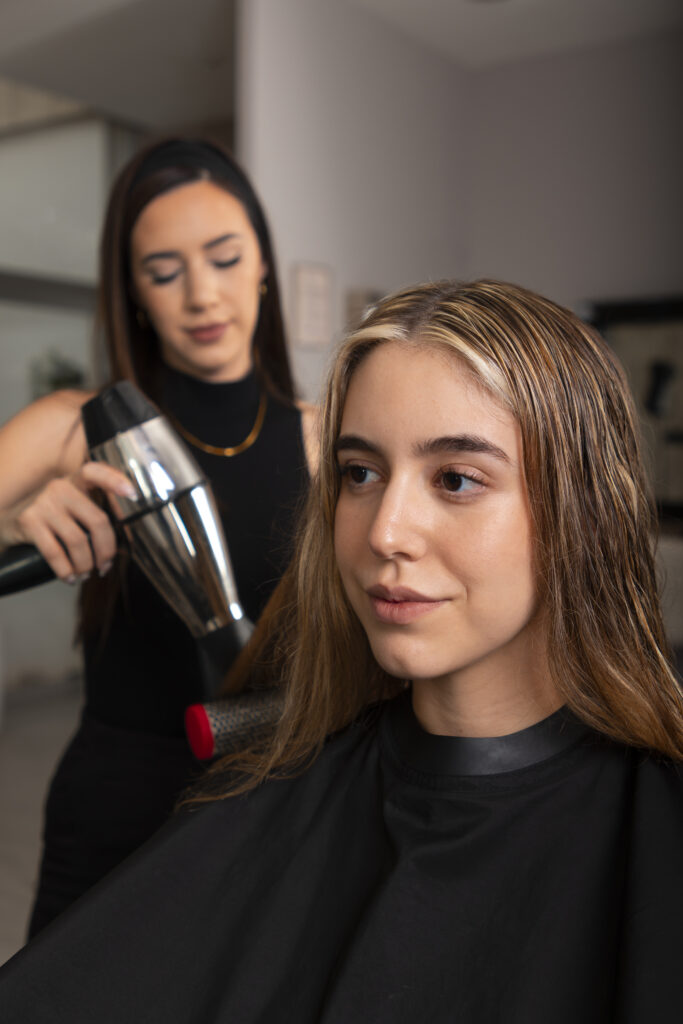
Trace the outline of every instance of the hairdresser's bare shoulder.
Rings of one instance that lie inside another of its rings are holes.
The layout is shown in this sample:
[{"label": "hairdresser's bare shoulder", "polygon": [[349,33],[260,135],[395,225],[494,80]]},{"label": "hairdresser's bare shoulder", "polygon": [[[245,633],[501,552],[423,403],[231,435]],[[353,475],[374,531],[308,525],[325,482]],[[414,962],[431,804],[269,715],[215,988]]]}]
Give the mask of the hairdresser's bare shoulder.
[{"label": "hairdresser's bare shoulder", "polygon": [[3,468],[0,481],[0,507],[6,508],[53,477],[67,475],[76,471],[86,458],[87,450],[80,414],[82,405],[93,396],[94,392],[79,390],[61,390],[40,398],[19,412],[0,429],[0,464]]}]

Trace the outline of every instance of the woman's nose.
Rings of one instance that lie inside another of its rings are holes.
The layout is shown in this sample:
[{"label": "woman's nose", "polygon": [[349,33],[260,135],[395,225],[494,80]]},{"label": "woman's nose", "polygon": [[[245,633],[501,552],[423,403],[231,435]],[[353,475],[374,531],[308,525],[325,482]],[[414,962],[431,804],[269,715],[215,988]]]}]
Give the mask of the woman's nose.
[{"label": "woman's nose", "polygon": [[397,483],[386,488],[377,507],[370,527],[368,540],[371,550],[377,557],[385,559],[402,558],[413,560],[420,558],[426,551],[429,518],[418,489],[406,483]]}]

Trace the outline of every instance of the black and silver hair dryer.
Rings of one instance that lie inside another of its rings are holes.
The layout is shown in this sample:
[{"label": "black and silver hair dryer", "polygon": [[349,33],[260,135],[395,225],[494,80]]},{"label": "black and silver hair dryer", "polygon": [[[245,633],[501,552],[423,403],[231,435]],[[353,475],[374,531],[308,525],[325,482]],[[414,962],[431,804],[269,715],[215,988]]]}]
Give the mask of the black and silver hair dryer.
[{"label": "black and silver hair dryer", "polygon": [[206,682],[207,695],[214,693],[227,669],[254,629],[241,608],[227,546],[211,488],[183,441],[154,406],[128,381],[109,387],[82,407],[82,418],[91,458],[121,470],[136,488],[136,499],[119,496],[111,498],[114,516],[128,541],[132,557],[189,629],[198,644]]},{"label": "black and silver hair dryer", "polygon": [[[204,674],[206,698],[214,694],[231,662],[246,642],[253,628],[241,608],[225,539],[210,487],[188,449],[156,407],[129,382],[120,382],[106,389],[82,407],[82,418],[91,459],[104,462],[124,473],[135,487],[136,498],[116,496],[111,499],[113,521],[128,541],[132,557],[186,625],[197,642]],[[0,596],[53,578],[52,571],[36,549],[27,544],[5,552],[0,562]]]}]

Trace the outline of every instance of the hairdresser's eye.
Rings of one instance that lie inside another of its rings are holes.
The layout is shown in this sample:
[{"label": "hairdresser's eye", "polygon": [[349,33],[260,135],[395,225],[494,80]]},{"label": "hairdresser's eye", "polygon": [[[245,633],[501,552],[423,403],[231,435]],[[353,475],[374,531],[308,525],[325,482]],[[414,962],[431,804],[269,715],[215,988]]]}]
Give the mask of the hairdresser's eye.
[{"label": "hairdresser's eye", "polygon": [[472,475],[467,475],[453,470],[445,469],[439,474],[438,483],[445,491],[451,494],[467,494],[474,493],[482,488],[484,482]]},{"label": "hairdresser's eye", "polygon": [[168,284],[175,280],[179,275],[180,271],[176,271],[172,273],[165,275],[153,275],[152,280],[153,285],[163,285]]},{"label": "hairdresser's eye", "polygon": [[237,264],[241,259],[241,255],[237,256],[227,260],[214,260],[213,263],[216,268],[221,269],[226,269],[231,267]]},{"label": "hairdresser's eye", "polygon": [[379,479],[379,474],[375,471],[363,465],[354,463],[349,463],[340,467],[340,474],[342,478],[350,487],[359,488],[367,484],[374,482]]}]

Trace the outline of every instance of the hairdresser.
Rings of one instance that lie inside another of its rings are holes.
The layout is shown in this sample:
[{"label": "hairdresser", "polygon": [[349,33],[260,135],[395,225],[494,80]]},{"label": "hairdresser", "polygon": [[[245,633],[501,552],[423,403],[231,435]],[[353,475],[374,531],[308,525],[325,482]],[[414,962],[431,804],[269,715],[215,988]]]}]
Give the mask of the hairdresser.
[{"label": "hairdresser", "polygon": [[[214,489],[232,558],[240,599],[248,617],[255,621],[288,562],[296,515],[315,457],[315,410],[296,402],[282,319],[275,260],[265,215],[250,183],[235,161],[217,145],[198,140],[170,139],[146,147],[124,167],[113,186],[102,237],[98,316],[108,355],[111,381],[131,379],[158,405],[188,444]],[[42,865],[29,933],[33,935],[148,838],[165,821],[178,795],[198,771],[183,733],[183,709],[200,698],[198,661],[192,636],[134,564],[120,550],[102,504],[106,494],[125,493],[126,479],[109,467],[88,461],[79,408],[92,394],[59,391],[28,406],[0,431],[0,540],[3,545],[29,541],[38,547],[62,581],[81,585],[80,630],[85,662],[85,705],[80,725],[58,766],[47,797]]]}]

